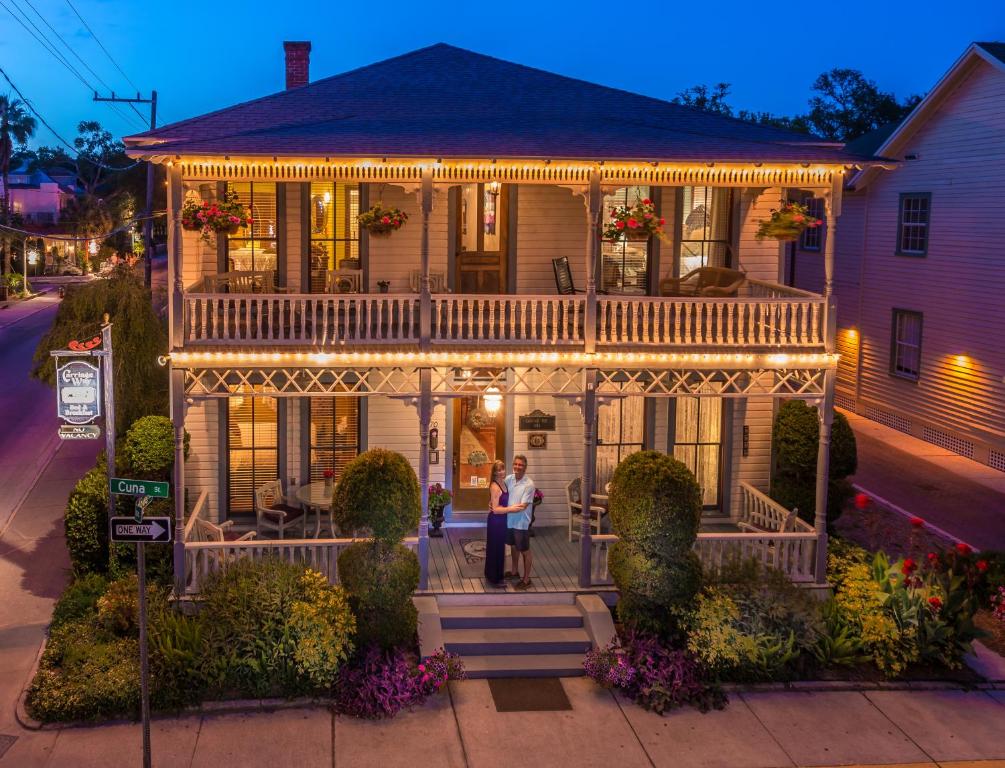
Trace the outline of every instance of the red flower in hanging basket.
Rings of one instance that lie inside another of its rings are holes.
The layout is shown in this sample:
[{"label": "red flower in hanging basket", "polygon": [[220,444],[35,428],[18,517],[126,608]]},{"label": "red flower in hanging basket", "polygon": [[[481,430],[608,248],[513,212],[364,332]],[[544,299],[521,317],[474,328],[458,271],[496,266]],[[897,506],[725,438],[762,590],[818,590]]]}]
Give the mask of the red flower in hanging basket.
[{"label": "red flower in hanging basket", "polygon": [[614,242],[625,240],[636,241],[644,241],[655,235],[661,239],[665,237],[662,227],[666,220],[659,217],[652,202],[649,198],[637,200],[633,206],[621,206],[611,210],[611,218],[604,226],[602,233],[602,238],[607,241]]},{"label": "red flower in hanging basket", "polygon": [[782,201],[779,209],[772,209],[770,218],[761,220],[755,236],[758,240],[772,238],[781,241],[795,241],[806,228],[817,226],[822,222],[810,214],[807,205],[794,201]]},{"label": "red flower in hanging basket", "polygon": [[408,215],[403,211],[397,208],[384,208],[380,202],[357,216],[358,223],[372,235],[382,236],[387,235],[401,228],[408,219]]}]

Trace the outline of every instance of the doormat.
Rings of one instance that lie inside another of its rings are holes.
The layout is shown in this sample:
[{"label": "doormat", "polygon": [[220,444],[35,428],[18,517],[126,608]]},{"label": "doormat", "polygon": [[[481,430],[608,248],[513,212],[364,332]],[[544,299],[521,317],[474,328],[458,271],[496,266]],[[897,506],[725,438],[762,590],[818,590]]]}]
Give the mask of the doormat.
[{"label": "doormat", "polygon": [[559,678],[490,678],[488,681],[497,712],[570,711],[572,707]]},{"label": "doormat", "polygon": [[482,528],[474,528],[445,529],[446,537],[450,544],[451,553],[456,564],[463,577],[468,578],[483,579],[486,553],[486,529]]},{"label": "doormat", "polygon": [[16,741],[17,737],[12,735],[0,734],[0,758],[2,758],[9,749]]}]

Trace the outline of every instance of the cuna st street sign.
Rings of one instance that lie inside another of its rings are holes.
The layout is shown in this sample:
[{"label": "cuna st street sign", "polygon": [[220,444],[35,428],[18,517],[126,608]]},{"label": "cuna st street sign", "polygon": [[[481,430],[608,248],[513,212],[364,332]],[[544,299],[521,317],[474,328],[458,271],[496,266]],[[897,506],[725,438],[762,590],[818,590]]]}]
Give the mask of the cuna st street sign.
[{"label": "cuna st street sign", "polygon": [[110,478],[110,492],[114,495],[147,496],[158,498],[169,498],[169,482],[138,480],[119,478]]}]

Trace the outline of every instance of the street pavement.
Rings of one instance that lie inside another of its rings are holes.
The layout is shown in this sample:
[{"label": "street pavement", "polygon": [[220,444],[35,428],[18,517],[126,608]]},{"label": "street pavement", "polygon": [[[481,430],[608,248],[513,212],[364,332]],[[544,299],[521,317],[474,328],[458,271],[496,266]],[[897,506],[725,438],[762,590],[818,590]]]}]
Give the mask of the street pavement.
[{"label": "street pavement", "polygon": [[858,451],[858,471],[851,479],[865,491],[882,502],[889,502],[911,515],[916,515],[975,547],[982,549],[1005,549],[1005,474],[939,447],[845,411],[855,432]]}]

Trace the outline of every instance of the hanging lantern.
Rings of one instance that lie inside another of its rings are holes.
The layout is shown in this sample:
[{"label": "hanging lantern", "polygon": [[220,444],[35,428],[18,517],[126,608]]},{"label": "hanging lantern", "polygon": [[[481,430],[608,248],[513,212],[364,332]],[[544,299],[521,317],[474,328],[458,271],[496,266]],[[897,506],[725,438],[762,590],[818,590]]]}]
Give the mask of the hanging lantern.
[{"label": "hanging lantern", "polygon": [[484,407],[487,413],[493,416],[499,412],[502,404],[502,396],[497,387],[491,386],[486,389],[483,397]]}]

